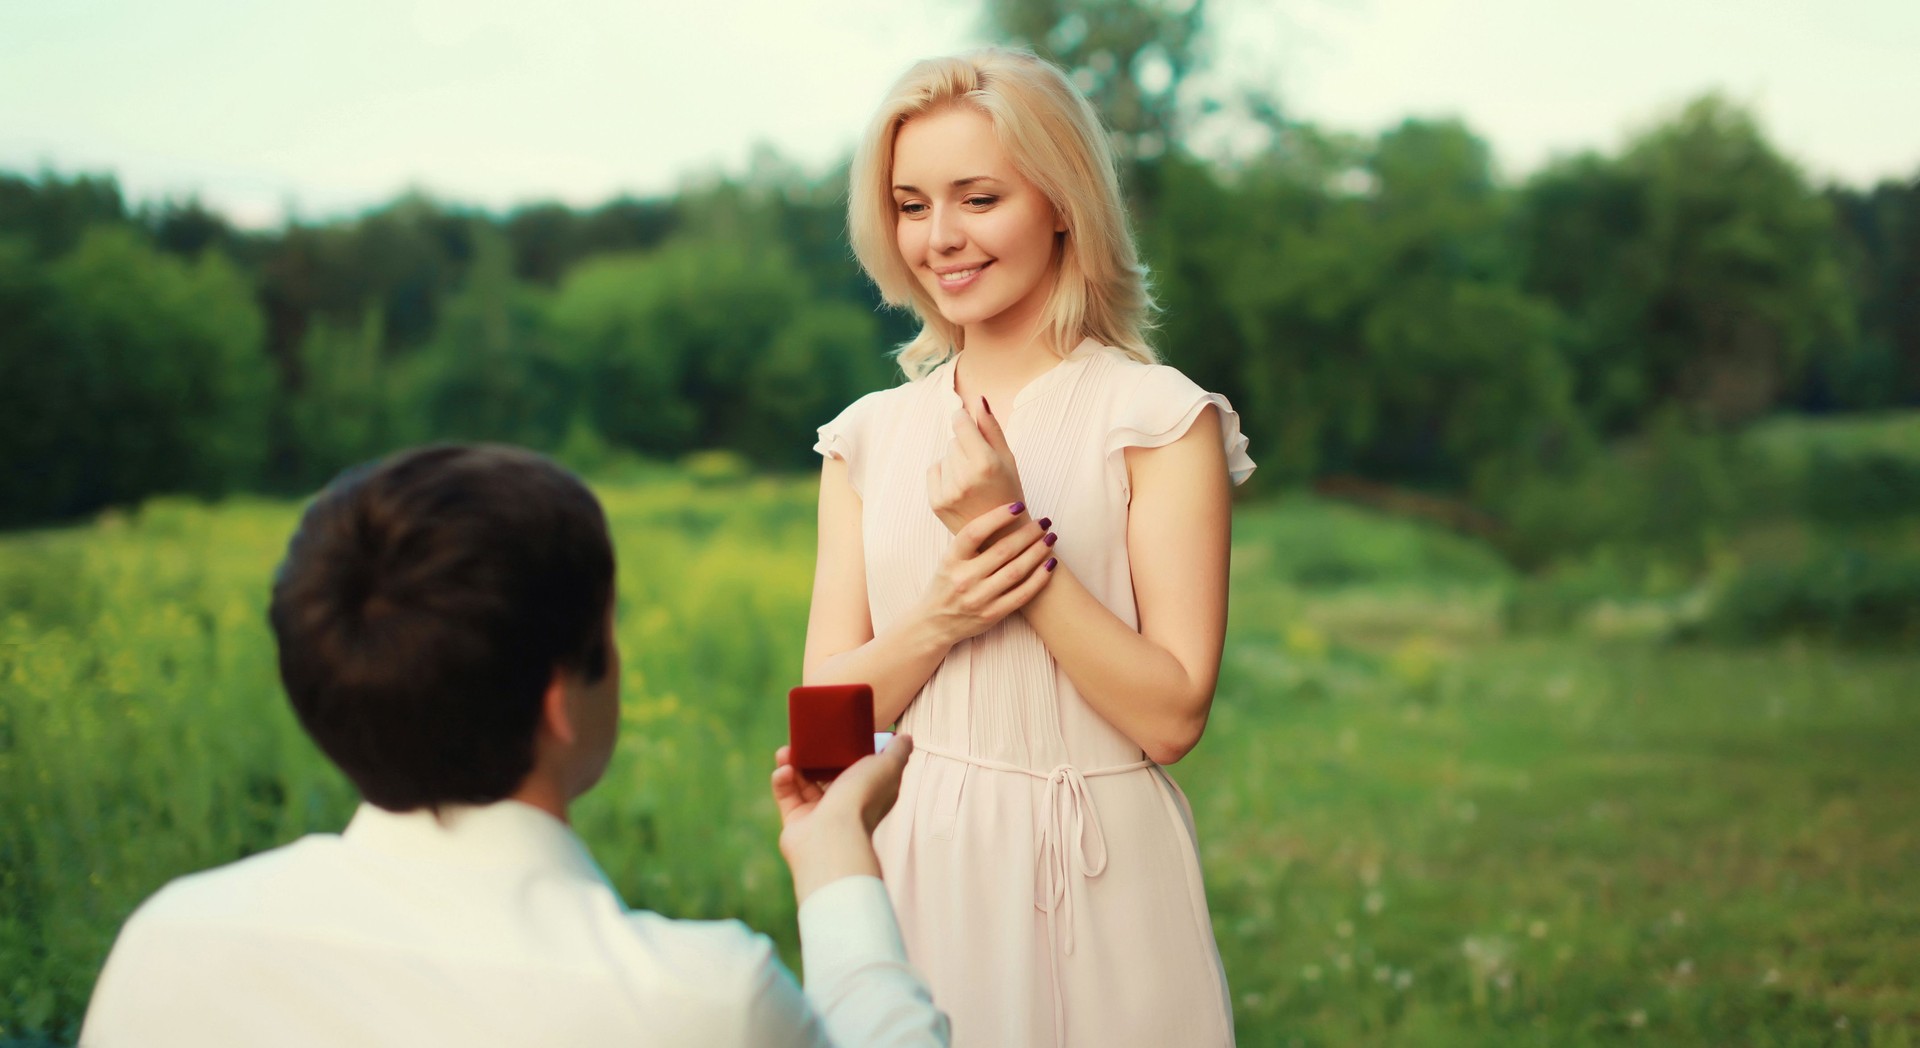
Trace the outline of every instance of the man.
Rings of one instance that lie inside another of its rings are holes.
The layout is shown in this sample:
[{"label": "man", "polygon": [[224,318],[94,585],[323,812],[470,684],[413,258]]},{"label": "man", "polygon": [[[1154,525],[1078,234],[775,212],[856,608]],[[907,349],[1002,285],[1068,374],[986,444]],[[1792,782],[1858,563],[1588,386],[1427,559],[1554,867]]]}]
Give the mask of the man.
[{"label": "man", "polygon": [[304,728],[365,798],[342,835],[315,835],[231,865],[176,880],[143,905],[122,930],[95,991],[81,1045],[557,1045],[822,1046],[946,1044],[948,1026],[906,961],[869,838],[896,795],[910,740],[855,765],[827,793],[798,777],[782,749],[772,781],[783,822],[780,846],[793,872],[807,979],[804,995],[765,940],[737,922],[683,922],[627,909],[568,825],[568,806],[604,772],[617,736],[619,657],[612,638],[614,556],[600,504],[575,477],[533,453],[496,446],[431,446],[340,477],[307,510],[275,582],[270,612],[284,685]]}]

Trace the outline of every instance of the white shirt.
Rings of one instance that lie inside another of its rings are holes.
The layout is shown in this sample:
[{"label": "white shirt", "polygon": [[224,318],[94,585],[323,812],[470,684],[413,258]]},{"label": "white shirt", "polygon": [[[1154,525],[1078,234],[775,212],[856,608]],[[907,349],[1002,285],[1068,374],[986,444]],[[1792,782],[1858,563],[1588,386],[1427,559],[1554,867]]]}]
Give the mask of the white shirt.
[{"label": "white shirt", "polygon": [[534,807],[504,800],[493,805],[396,814],[363,804],[343,835],[315,835],[227,866],[178,879],[147,901],[121,931],[92,998],[80,1041],[83,1046],[556,1045],[789,1046],[946,1045],[948,1023],[909,966],[883,885],[873,877],[845,877],[814,892],[798,910],[807,986],[803,994],[767,939],[737,921],[683,922],[626,907],[577,837],[560,821]]}]

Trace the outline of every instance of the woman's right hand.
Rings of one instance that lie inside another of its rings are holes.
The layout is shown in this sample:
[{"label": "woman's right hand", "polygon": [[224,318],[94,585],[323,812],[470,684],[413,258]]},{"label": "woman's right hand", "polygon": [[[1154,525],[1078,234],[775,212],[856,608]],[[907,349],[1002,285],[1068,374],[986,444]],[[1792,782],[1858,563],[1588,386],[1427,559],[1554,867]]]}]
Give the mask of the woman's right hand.
[{"label": "woman's right hand", "polygon": [[990,538],[1018,517],[1018,503],[997,506],[968,522],[956,533],[943,554],[922,602],[922,610],[940,636],[950,644],[980,634],[1032,600],[1052,577],[1056,561],[1051,554],[1055,536],[1029,519],[983,548]]}]

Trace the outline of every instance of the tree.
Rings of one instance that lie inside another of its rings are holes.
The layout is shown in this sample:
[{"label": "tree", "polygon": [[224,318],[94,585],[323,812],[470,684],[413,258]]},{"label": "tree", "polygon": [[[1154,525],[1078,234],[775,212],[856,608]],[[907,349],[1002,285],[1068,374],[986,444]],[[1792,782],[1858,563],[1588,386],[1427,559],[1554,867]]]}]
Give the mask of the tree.
[{"label": "tree", "polygon": [[42,271],[18,242],[0,249],[0,454],[9,464],[8,494],[0,513],[5,524],[68,516],[162,492],[184,491],[210,495],[250,485],[260,477],[272,376],[261,349],[262,323],[246,280],[220,255],[210,252],[191,262],[158,254],[131,229],[106,227],[85,233],[75,250]]},{"label": "tree", "polygon": [[589,422],[613,443],[661,456],[705,448],[735,448],[764,463],[792,464],[803,460],[812,442],[809,432],[856,396],[886,383],[890,373],[871,314],[856,305],[815,301],[784,250],[747,250],[729,240],[682,240],[651,254],[595,258],[568,275],[555,305],[555,320],[582,377]]},{"label": "tree", "polygon": [[1920,176],[1906,182],[1885,181],[1867,192],[1835,187],[1825,194],[1834,211],[1842,261],[1851,297],[1856,304],[1855,336],[1851,341],[1827,340],[1816,353],[1809,382],[1803,394],[1803,406],[1813,408],[1864,408],[1920,404]]},{"label": "tree", "polygon": [[1604,431],[1622,431],[1660,404],[1681,404],[1703,423],[1727,426],[1753,418],[1778,403],[1799,378],[1814,346],[1825,340],[1846,340],[1851,322],[1827,203],[1811,191],[1800,172],[1768,145],[1750,116],[1723,98],[1709,94],[1633,141],[1617,162],[1589,156],[1551,166],[1526,188],[1522,226],[1530,289],[1549,296],[1575,321],[1568,348],[1583,408]]},{"label": "tree", "polygon": [[502,233],[479,221],[466,236],[475,253],[464,285],[448,299],[427,345],[405,357],[396,372],[401,408],[393,433],[402,444],[437,439],[502,441],[543,449],[555,448],[567,431],[580,383],[554,334],[548,295],[514,281],[510,246]]},{"label": "tree", "polygon": [[1151,161],[1168,152],[1179,139],[1183,115],[1180,86],[1200,63],[1206,0],[988,0],[984,17],[994,34],[1031,49],[1061,66],[1104,118],[1122,162]]},{"label": "tree", "polygon": [[0,172],[0,235],[22,238],[32,253],[42,260],[51,260],[73,249],[89,227],[125,223],[129,217],[116,180],[111,176],[81,175],[67,179],[51,171],[43,171],[37,180]]},{"label": "tree", "polygon": [[1506,201],[1493,179],[1486,145],[1457,123],[1408,121],[1368,145],[1322,136],[1300,127],[1216,194],[1217,230],[1205,240],[1220,308],[1232,320],[1249,425],[1268,435],[1278,473],[1300,479],[1328,471],[1356,471],[1388,479],[1450,486],[1470,482],[1485,491],[1520,470],[1584,445],[1570,399],[1570,381],[1554,346],[1559,317],[1551,305],[1522,291],[1505,237]]}]

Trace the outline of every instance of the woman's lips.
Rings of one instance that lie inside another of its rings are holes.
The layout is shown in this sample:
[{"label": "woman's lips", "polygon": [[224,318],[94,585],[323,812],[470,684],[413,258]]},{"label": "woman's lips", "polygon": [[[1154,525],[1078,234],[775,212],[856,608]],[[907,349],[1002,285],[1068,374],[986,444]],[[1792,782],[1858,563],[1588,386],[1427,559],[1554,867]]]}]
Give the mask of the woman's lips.
[{"label": "woman's lips", "polygon": [[992,264],[990,260],[973,267],[946,273],[935,273],[937,284],[944,291],[953,292],[965,289],[977,281],[982,272]]}]

